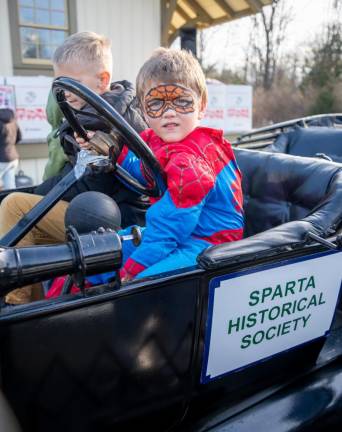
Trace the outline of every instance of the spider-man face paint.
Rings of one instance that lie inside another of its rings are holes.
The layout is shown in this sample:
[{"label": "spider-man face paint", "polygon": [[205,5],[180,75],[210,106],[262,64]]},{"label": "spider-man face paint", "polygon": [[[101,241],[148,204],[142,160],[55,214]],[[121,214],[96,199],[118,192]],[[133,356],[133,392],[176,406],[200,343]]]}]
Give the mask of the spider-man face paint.
[{"label": "spider-man face paint", "polygon": [[145,111],[150,118],[160,118],[167,110],[172,109],[179,113],[184,114],[193,113],[195,110],[195,103],[194,98],[191,92],[183,86],[175,84],[170,84],[166,85],[160,85],[149,90],[144,101],[145,107]]},{"label": "spider-man face paint", "polygon": [[199,125],[200,118],[203,118],[205,106],[195,92],[176,83],[167,84],[163,83],[158,84],[156,83],[154,87],[149,89],[144,99],[144,110],[149,127],[165,142],[178,142],[182,140]]}]

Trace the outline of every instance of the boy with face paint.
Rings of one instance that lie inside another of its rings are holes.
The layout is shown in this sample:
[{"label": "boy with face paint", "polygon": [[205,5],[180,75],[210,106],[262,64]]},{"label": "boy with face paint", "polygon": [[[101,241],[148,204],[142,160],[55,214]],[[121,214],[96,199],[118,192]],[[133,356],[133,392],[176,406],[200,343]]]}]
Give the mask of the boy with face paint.
[{"label": "boy with face paint", "polygon": [[[141,244],[136,248],[129,242],[123,242],[124,265],[121,271],[122,281],[154,275],[167,271],[195,266],[198,254],[211,245],[242,239],[244,220],[242,206],[241,176],[230,144],[224,139],[222,131],[198,126],[207,106],[207,91],[204,74],[198,62],[189,52],[178,50],[158,48],[140,69],[137,79],[137,95],[150,129],[143,131],[141,136],[153,151],[163,170],[167,188],[160,199],[155,200],[147,212],[146,223]],[[121,153],[118,147],[115,152],[118,156],[117,162],[142,182],[146,181],[141,163],[133,153],[124,147]],[[113,274],[108,273],[88,278],[91,283],[106,282]]]}]

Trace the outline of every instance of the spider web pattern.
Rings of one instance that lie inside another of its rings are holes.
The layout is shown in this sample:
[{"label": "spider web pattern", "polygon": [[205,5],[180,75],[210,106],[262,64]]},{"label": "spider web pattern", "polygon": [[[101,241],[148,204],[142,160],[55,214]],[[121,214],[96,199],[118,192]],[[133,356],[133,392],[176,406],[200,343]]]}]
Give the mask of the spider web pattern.
[{"label": "spider web pattern", "polygon": [[195,158],[181,153],[171,160],[170,161],[166,168],[168,183],[168,189],[174,204],[178,207],[190,207],[200,203],[214,185],[215,177],[209,166],[200,158],[195,159]]},{"label": "spider web pattern", "polygon": [[[216,177],[224,167],[234,159],[234,155],[230,146],[223,138],[222,131],[218,131],[207,128],[197,128],[190,135],[180,142],[172,143],[165,143],[157,136],[152,131],[144,132],[143,137],[148,143],[155,154],[166,174],[169,191],[173,201],[177,207],[188,207],[198,204],[208,193],[214,185]],[[237,193],[238,185],[237,180],[235,187]],[[237,196],[236,202],[240,202]]]}]

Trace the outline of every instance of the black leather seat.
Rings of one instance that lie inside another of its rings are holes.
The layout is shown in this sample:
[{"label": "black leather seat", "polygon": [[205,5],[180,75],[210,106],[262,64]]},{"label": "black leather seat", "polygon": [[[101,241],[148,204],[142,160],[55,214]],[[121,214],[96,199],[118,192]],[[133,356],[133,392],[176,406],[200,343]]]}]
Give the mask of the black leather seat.
[{"label": "black leather seat", "polygon": [[342,164],[316,159],[242,149],[235,149],[236,157],[243,175],[244,208],[246,220],[245,231],[245,239],[236,242],[210,247],[199,256],[198,261],[202,268],[215,268],[223,266],[239,255],[239,261],[253,253],[280,249],[289,245],[304,242],[309,231],[324,236],[335,232],[342,223]]},{"label": "black leather seat", "polygon": [[316,157],[320,155],[324,155],[327,156],[336,162],[342,162],[342,129],[323,126],[314,126],[306,128],[296,126],[293,130],[281,134],[268,149],[270,151],[284,153],[301,156]]}]

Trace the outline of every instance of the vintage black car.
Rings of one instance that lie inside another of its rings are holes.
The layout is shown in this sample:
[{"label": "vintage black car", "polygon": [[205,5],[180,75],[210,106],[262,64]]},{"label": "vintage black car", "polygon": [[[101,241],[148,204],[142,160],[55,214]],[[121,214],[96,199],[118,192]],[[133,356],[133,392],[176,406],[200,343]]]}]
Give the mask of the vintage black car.
[{"label": "vintage black car", "polygon": [[[122,284],[118,278],[109,284],[82,290],[79,294],[66,293],[55,299],[38,301],[27,305],[2,307],[0,314],[0,371],[1,375],[0,430],[7,431],[149,431],[309,431],[338,429],[342,422],[342,313],[339,301],[342,271],[342,165],[322,158],[299,157],[282,153],[236,148],[235,153],[243,175],[244,206],[246,217],[246,235],[243,240],[211,247],[199,255],[197,267]],[[64,274],[72,274],[81,287],[84,275],[120,268],[122,240],[116,232],[101,230],[80,236],[72,227],[66,244],[20,248],[15,244],[63,193],[73,180],[72,175],[17,227],[0,241],[0,296],[16,287]],[[144,159],[154,173],[155,181],[151,194],[160,193],[158,164],[131,130],[102,99],[72,80],[61,79],[54,83],[55,94],[63,108],[63,89],[73,91],[95,106],[102,116],[125,135],[133,149]]]}]

